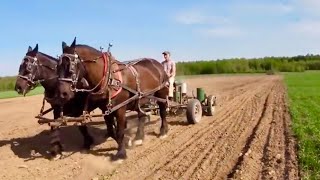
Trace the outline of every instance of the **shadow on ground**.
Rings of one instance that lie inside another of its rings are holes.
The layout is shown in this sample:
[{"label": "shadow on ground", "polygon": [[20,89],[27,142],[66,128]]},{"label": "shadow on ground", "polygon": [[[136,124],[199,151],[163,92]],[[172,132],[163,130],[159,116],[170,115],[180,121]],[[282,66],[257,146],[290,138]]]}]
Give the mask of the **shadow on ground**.
[{"label": "shadow on ground", "polygon": [[[49,158],[49,154],[47,152],[50,148],[50,131],[48,127],[48,130],[44,130],[37,134],[33,136],[25,137],[19,137],[8,140],[0,140],[0,147],[10,145],[12,152],[20,158],[27,160],[25,161],[31,160],[37,158]],[[60,133],[61,143],[62,143],[64,152],[71,152],[73,153],[82,151],[83,142],[83,138],[77,126],[69,126],[65,127],[61,127]],[[106,131],[105,128],[99,128],[92,126],[88,126],[89,133],[91,134],[94,139],[94,145],[98,145],[106,141],[105,135]]]},{"label": "shadow on ground", "polygon": [[[19,137],[8,140],[0,140],[0,148],[7,145],[10,145],[11,149],[15,155],[27,161],[33,160],[37,158],[43,158],[50,159],[48,152],[50,148],[50,129],[48,126],[48,130],[44,130],[39,133],[32,136],[26,137]],[[83,148],[83,138],[77,126],[68,126],[60,128],[60,133],[61,143],[63,147],[63,151],[69,156],[77,152],[81,152],[88,153],[99,156],[113,156],[110,152],[116,150],[117,146],[106,148],[91,150],[85,152]],[[94,122],[88,123],[88,130],[90,134],[94,139],[94,146],[104,143],[106,140],[115,141],[111,138],[106,139],[106,127],[103,120],[102,122]],[[129,119],[128,122],[128,126],[125,132],[128,136],[134,137],[136,132],[136,128],[138,125],[138,119]],[[168,121],[168,124],[172,126],[186,126],[189,124],[185,121]],[[157,124],[161,120],[159,119],[155,120],[146,122],[145,126]],[[148,134],[146,135],[157,136],[160,134],[153,132]]]}]

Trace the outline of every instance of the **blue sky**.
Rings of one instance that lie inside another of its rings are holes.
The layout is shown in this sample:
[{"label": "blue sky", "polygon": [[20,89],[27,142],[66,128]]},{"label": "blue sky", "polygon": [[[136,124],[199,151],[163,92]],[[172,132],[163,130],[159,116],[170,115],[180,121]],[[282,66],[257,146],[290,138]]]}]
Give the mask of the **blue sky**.
[{"label": "blue sky", "polygon": [[203,60],[237,57],[291,56],[310,53],[320,54],[320,0],[203,0],[164,0],[160,1],[152,0],[123,1],[107,0],[78,1],[72,0],[65,0],[45,1],[41,0],[25,1],[12,0],[0,2],[0,54],[0,76],[11,75],[16,75],[21,61],[26,52],[29,45],[33,47],[38,43],[40,51],[55,57],[61,54],[61,42],[64,41],[70,44],[76,35],[78,43],[90,45],[96,48],[102,46],[106,49],[109,42],[113,42],[112,52],[119,60],[124,61],[142,57],[151,57],[162,61],[161,51],[168,50],[172,52],[172,59],[176,61]]}]

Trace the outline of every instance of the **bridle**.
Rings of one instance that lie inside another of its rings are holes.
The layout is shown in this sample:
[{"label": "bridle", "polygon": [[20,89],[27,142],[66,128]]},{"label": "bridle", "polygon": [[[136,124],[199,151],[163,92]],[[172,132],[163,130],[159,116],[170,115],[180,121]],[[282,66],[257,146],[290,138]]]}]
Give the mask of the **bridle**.
[{"label": "bridle", "polygon": [[55,70],[56,70],[57,65],[53,68],[46,65],[42,64],[38,61],[37,57],[34,57],[26,55],[23,59],[24,62],[26,58],[28,60],[26,63],[26,68],[27,72],[30,72],[26,75],[22,75],[18,74],[18,77],[27,81],[28,82],[27,85],[32,87],[30,88],[33,89],[34,89],[38,83],[39,83],[56,78],[57,76],[51,78],[45,79],[44,78],[42,79],[34,80],[36,76],[36,75],[40,75],[40,68],[38,67],[42,66],[54,71]]},{"label": "bridle", "polygon": [[[111,60],[109,51],[108,53],[107,51],[107,56],[106,54],[102,52],[102,55],[97,57],[97,58],[91,60],[87,60],[81,59],[79,55],[75,52],[74,54],[67,53],[63,53],[60,57],[60,65],[62,62],[63,58],[68,58],[70,63],[68,71],[72,75],[68,78],[58,78],[59,82],[60,81],[71,83],[71,91],[76,92],[92,92],[99,87],[99,86],[104,84],[106,79],[108,81],[110,74],[110,67],[109,65]],[[80,72],[78,64],[82,65],[83,69],[85,70],[85,69],[82,63],[88,63],[92,62],[96,63],[98,59],[103,58],[104,62],[104,67],[103,76],[99,82],[94,88],[90,89],[79,89],[77,88],[77,84],[79,80]],[[103,87],[101,87],[99,94],[103,93]],[[98,93],[94,93],[92,94],[96,94]],[[107,58],[108,55],[108,60]]]}]

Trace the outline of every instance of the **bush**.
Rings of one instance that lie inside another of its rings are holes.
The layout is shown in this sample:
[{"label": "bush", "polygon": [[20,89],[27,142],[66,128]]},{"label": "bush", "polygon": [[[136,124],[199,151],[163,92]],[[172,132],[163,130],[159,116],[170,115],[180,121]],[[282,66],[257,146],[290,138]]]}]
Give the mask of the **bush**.
[{"label": "bush", "polygon": [[7,91],[14,90],[14,88],[16,80],[16,76],[9,76],[5,77],[0,77],[0,91]]}]

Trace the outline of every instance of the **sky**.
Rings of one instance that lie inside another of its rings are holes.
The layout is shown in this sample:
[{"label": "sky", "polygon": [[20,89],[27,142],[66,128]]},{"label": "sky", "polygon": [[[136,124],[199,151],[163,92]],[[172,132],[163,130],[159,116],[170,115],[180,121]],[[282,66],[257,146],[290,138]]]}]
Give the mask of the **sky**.
[{"label": "sky", "polygon": [[29,46],[34,47],[38,43],[40,51],[54,57],[62,53],[62,40],[70,45],[76,36],[78,44],[86,44],[98,49],[103,46],[106,51],[109,43],[113,44],[111,50],[114,56],[121,61],[126,61],[143,57],[150,57],[162,61],[162,52],[166,50],[171,52],[173,61],[184,61],[211,60],[229,58],[249,58],[271,56],[287,56],[304,55],[309,53],[320,54],[320,0],[173,0],[138,0],[134,1],[96,0],[87,1],[81,0],[57,0],[53,1],[35,0],[30,1],[10,0],[11,1],[0,1],[0,76],[17,75],[19,66]]}]

